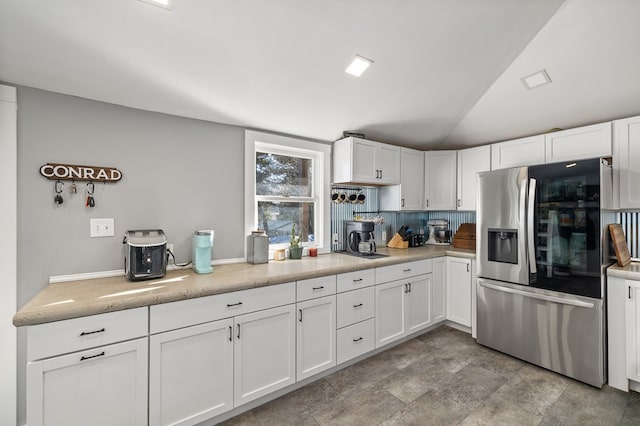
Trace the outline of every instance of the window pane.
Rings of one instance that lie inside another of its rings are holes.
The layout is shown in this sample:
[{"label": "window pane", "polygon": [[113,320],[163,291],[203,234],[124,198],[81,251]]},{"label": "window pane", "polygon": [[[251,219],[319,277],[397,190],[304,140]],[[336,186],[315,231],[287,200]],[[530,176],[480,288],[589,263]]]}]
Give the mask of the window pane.
[{"label": "window pane", "polygon": [[259,152],[256,152],[256,195],[297,196],[312,197],[312,160],[310,159]]},{"label": "window pane", "polygon": [[258,226],[266,232],[269,238],[271,244],[289,243],[292,226],[294,223],[296,227],[296,235],[301,235],[300,242],[311,242],[315,241],[314,218],[314,203],[266,202],[259,201],[258,204]]}]

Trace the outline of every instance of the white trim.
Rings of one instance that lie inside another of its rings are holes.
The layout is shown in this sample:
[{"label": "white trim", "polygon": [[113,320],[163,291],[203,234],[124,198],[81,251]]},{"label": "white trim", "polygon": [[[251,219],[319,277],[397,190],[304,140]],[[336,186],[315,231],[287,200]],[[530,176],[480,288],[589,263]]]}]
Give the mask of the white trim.
[{"label": "white trim", "polygon": [[0,85],[0,192],[3,198],[3,207],[0,211],[0,233],[3,239],[3,245],[6,249],[0,257],[0,270],[2,271],[3,283],[0,287],[0,340],[4,348],[0,353],[0,424],[7,425],[15,425],[17,421],[17,332],[11,321],[17,310],[17,154],[17,92],[15,87]]},{"label": "white trim", "polygon": [[[271,152],[281,152],[286,155],[290,155],[292,150],[304,158],[314,158],[316,162],[316,168],[321,184],[314,188],[314,195],[316,201],[318,221],[322,226],[322,234],[317,234],[322,245],[318,250],[319,254],[330,253],[331,249],[330,228],[330,204],[328,200],[328,194],[330,190],[331,151],[332,145],[295,138],[247,130],[245,130],[245,235],[249,235],[255,228],[255,160],[254,160],[256,148],[262,148]],[[288,147],[283,150],[278,150],[278,147]],[[246,239],[244,253],[246,259]],[[268,257],[272,258],[273,254],[271,251]],[[310,201],[307,197],[304,201]]]},{"label": "white trim", "polygon": [[[84,273],[52,276],[49,277],[49,284],[65,282],[78,281],[92,279],[115,277],[126,275],[122,269],[117,270],[101,271]],[[221,259],[212,261],[211,265],[218,265],[244,263],[246,259],[242,258],[230,258],[228,259]],[[167,268],[168,271],[174,270],[191,269],[191,265],[185,266],[168,265]]]}]

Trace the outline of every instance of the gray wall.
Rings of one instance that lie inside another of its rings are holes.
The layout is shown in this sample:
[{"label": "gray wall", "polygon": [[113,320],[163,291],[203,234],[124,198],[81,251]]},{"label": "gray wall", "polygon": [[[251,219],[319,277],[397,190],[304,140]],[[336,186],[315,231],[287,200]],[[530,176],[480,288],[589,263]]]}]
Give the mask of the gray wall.
[{"label": "gray wall", "polygon": [[[162,228],[167,235],[179,262],[191,260],[191,233],[196,229],[215,229],[213,259],[243,258],[244,224],[244,129],[237,127],[149,112],[28,88],[19,87],[18,92],[18,305],[22,306],[48,283],[48,276],[121,269],[123,265],[123,235],[127,229]],[[117,167],[123,174],[123,180],[112,184],[96,184],[94,209],[85,207],[85,183],[77,182],[78,194],[70,194],[70,182],[66,182],[63,194],[64,204],[57,206],[54,202],[53,182],[39,175],[39,167],[47,162]],[[115,238],[89,238],[89,218],[115,217]]]},{"label": "gray wall", "polygon": [[[191,259],[191,233],[196,229],[215,229],[214,260],[244,257],[244,129],[237,127],[149,112],[18,86],[18,309],[47,285],[49,276],[120,269],[123,265],[122,237],[127,229],[162,228],[173,245],[179,263]],[[114,184],[95,184],[96,208],[85,208],[85,184],[78,182],[78,194],[69,194],[69,183],[65,183],[64,203],[58,207],[54,203],[53,182],[39,175],[39,167],[47,162],[116,167],[123,173],[123,180]],[[18,406],[19,424],[25,424],[25,363],[26,353],[25,330],[18,330]],[[115,238],[89,238],[89,218],[113,217],[115,221]]]}]

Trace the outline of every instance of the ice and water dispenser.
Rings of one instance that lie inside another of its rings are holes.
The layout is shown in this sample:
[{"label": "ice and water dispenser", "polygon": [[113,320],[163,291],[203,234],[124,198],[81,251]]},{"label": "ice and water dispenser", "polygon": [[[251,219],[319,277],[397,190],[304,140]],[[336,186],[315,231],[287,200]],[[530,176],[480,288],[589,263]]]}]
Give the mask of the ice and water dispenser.
[{"label": "ice and water dispenser", "polygon": [[490,261],[515,264],[518,264],[518,231],[514,229],[488,229],[488,260]]}]

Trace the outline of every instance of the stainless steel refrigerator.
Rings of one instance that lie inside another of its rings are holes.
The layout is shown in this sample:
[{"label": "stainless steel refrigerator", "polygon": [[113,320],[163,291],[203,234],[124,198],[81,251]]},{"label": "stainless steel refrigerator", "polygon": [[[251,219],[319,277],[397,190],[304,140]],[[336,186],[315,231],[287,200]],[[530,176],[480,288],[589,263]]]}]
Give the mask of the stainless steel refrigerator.
[{"label": "stainless steel refrigerator", "polygon": [[479,174],[477,247],[478,269],[477,312],[477,339],[478,343],[598,387],[606,383],[605,302],[605,286],[604,269],[609,263],[605,228],[608,217],[603,216],[602,206],[611,195],[610,182],[610,169],[601,158],[573,162],[498,170]]}]

